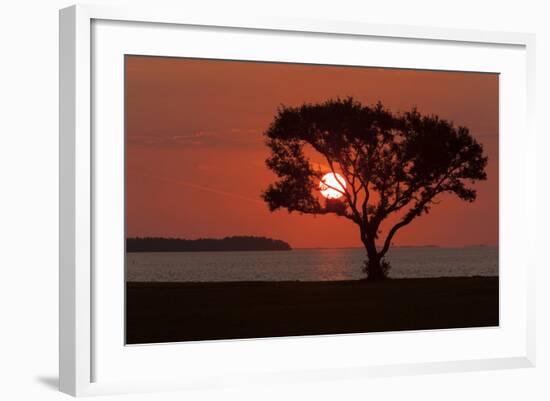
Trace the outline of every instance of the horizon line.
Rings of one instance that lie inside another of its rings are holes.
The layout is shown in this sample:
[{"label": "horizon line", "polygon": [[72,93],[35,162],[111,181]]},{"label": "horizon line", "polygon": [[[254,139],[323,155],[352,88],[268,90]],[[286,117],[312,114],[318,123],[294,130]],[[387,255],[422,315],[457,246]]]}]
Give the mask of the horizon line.
[{"label": "horizon line", "polygon": [[[364,249],[364,247],[359,245],[339,246],[310,246],[296,247],[290,244],[288,241],[271,237],[259,235],[230,235],[222,237],[200,237],[192,239],[188,238],[174,237],[144,236],[126,236],[124,240],[133,239],[145,239],[149,238],[173,240],[183,240],[187,241],[206,240],[221,240],[229,238],[239,237],[266,238],[275,241],[281,241],[287,243],[291,248],[291,250],[308,250],[351,249]],[[480,243],[476,244],[450,245],[424,244],[413,245],[411,244],[392,245],[391,248],[457,248],[480,247],[499,247],[498,243],[495,244]],[[381,248],[381,244],[376,244],[377,248]]]}]

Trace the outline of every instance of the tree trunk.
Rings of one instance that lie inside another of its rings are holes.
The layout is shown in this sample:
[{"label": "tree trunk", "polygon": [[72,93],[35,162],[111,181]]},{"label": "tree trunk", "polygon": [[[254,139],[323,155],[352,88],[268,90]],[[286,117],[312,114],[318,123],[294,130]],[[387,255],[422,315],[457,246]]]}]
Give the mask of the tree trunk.
[{"label": "tree trunk", "polygon": [[369,257],[367,263],[366,267],[367,273],[367,281],[377,281],[384,280],[387,278],[385,273],[382,267],[380,257]]},{"label": "tree trunk", "polygon": [[363,235],[362,240],[365,246],[367,253],[367,259],[364,269],[367,275],[367,281],[378,281],[383,280],[387,278],[382,266],[381,262],[381,258],[376,248],[374,240],[368,237]]}]

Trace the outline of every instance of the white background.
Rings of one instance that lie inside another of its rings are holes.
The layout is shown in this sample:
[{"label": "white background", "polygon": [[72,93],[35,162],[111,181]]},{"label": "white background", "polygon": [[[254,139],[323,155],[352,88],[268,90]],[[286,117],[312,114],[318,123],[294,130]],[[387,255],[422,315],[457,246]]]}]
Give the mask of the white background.
[{"label": "white background", "polygon": [[[57,364],[58,162],[58,8],[70,5],[68,1],[27,0],[1,4],[0,39],[0,175],[2,184],[0,192],[0,350],[0,397],[7,399],[51,400],[69,397],[56,392]],[[280,387],[243,387],[188,394],[175,393],[105,397],[109,399],[155,400],[160,399],[251,399],[278,400],[282,398],[327,400],[340,399],[468,399],[549,399],[550,351],[547,346],[550,335],[549,292],[544,283],[550,283],[550,276],[542,250],[547,246],[543,234],[549,222],[545,201],[548,190],[541,184],[548,182],[547,149],[550,143],[545,118],[550,107],[549,83],[550,61],[550,29],[547,10],[543,9],[544,2],[524,1],[508,5],[501,1],[400,1],[340,0],[336,2],[285,0],[258,2],[232,1],[177,2],[191,12],[210,12],[222,15],[234,14],[269,15],[348,20],[361,19],[369,22],[533,32],[537,34],[537,110],[539,189],[539,254],[537,303],[538,367],[533,369],[371,379],[362,381],[327,381]],[[155,4],[160,7],[171,2],[156,0]],[[102,3],[121,4],[130,2],[121,0]]]},{"label": "white background", "polygon": [[[499,171],[506,180],[500,187],[501,202],[500,245],[501,304],[500,329],[452,330],[425,332],[405,332],[381,335],[326,336],[307,339],[292,338],[257,341],[228,341],[205,345],[201,343],[175,344],[152,347],[122,347],[124,312],[123,286],[124,181],[123,160],[124,103],[123,66],[124,54],[137,54],[269,60],[335,64],[372,65],[443,70],[500,71],[500,160],[512,160],[521,166],[527,155],[524,136],[516,134],[523,131],[525,95],[525,53],[523,49],[483,45],[472,46],[464,43],[445,44],[422,41],[403,41],[367,38],[356,40],[272,32],[203,30],[190,29],[170,24],[138,24],[97,21],[93,28],[93,108],[94,218],[93,248],[94,294],[94,376],[100,386],[111,381],[138,380],[142,383],[160,381],[164,387],[169,377],[186,387],[185,379],[225,377],[227,383],[232,372],[238,380],[238,372],[250,382],[253,376],[277,376],[277,372],[296,372],[303,377],[316,377],[310,372],[323,370],[323,375],[335,375],[338,367],[389,365],[400,363],[468,360],[525,355],[526,290],[524,264],[524,256],[520,250],[526,248],[528,223],[520,211],[527,209],[526,194],[517,190],[526,182],[523,170],[504,162]],[[225,36],[222,44],[219,39],[220,33]]]}]

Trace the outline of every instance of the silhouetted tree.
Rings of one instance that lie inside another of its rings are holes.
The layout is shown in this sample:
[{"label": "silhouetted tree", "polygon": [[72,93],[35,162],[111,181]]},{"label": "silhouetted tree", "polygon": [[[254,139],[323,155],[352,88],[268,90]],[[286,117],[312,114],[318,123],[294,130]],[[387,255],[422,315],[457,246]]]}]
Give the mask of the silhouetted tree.
[{"label": "silhouetted tree", "polygon": [[[373,106],[365,106],[351,98],[326,101],[319,104],[305,104],[299,107],[280,107],[276,116],[265,134],[271,153],[265,164],[278,175],[278,180],[269,186],[262,195],[272,211],[283,208],[291,212],[314,214],[333,213],[348,219],[358,225],[360,238],[365,247],[367,255],[364,270],[369,281],[387,278],[389,265],[384,258],[397,231],[430,210],[438,194],[451,193],[468,202],[476,200],[476,190],[466,185],[486,178],[485,168],[487,163],[482,146],[470,134],[468,128],[459,126],[433,115],[422,115],[416,110],[398,114],[386,109],[380,102]],[[340,174],[344,182],[329,188],[336,190],[342,195],[339,199],[324,199],[320,193],[320,181],[323,175],[330,172]],[[382,222],[392,213],[399,219],[380,240]],[[322,156],[323,165],[312,163],[309,156],[316,152]]]}]

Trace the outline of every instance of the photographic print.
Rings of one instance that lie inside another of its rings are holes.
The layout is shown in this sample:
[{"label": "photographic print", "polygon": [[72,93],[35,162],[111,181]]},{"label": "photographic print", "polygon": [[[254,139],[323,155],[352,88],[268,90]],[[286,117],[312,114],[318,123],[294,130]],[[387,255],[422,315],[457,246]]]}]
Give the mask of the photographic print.
[{"label": "photographic print", "polygon": [[368,67],[161,57],[126,55],[125,60],[125,104],[126,344],[132,344],[338,334],[499,326],[499,74]]}]

